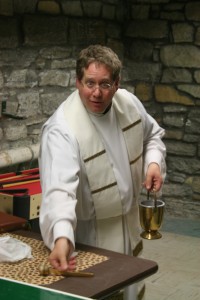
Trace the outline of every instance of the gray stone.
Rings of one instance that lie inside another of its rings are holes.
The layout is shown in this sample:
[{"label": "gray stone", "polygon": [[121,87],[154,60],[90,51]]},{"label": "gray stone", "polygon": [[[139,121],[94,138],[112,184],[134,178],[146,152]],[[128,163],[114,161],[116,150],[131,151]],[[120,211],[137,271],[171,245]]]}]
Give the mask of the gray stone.
[{"label": "gray stone", "polygon": [[187,109],[187,107],[178,105],[173,104],[175,105],[165,105],[164,108],[164,112],[169,113],[173,113],[177,112],[178,113],[185,112],[189,111]]},{"label": "gray stone", "polygon": [[13,0],[14,12],[18,14],[23,14],[27,13],[28,15],[28,13],[32,14],[36,12],[36,6],[38,2],[38,0],[25,0],[27,1],[21,0]]},{"label": "gray stone", "polygon": [[31,116],[28,118],[24,120],[24,125],[25,123],[27,127],[34,125],[40,124],[41,127],[42,125],[47,119],[47,117],[41,114],[36,114],[38,115]]},{"label": "gray stone", "polygon": [[174,115],[165,115],[163,118],[163,124],[167,126],[175,127],[180,128],[184,126],[184,116],[180,115],[176,115],[178,114]]},{"label": "gray stone", "polygon": [[188,133],[196,134],[200,134],[200,109],[196,108],[192,110],[191,110],[188,115],[188,118],[185,125],[185,132]]},{"label": "gray stone", "polygon": [[76,60],[71,58],[67,59],[61,60],[56,60],[52,61],[51,66],[52,69],[59,69],[70,68],[74,68],[75,70],[76,64]]},{"label": "gray stone", "polygon": [[3,74],[0,70],[0,88],[3,88],[4,81]]},{"label": "gray stone", "polygon": [[74,87],[75,90],[76,80],[76,71],[75,70],[71,70],[70,73],[70,80],[69,85],[70,87]]},{"label": "gray stone", "polygon": [[200,45],[200,27],[198,27],[196,31],[195,39],[195,43],[196,45]]},{"label": "gray stone", "polygon": [[193,21],[198,21],[199,23],[200,19],[200,13],[199,15],[200,9],[200,2],[198,1],[196,2],[192,1],[194,2],[187,3],[185,7],[185,14],[187,19]]},{"label": "gray stone", "polygon": [[[165,209],[166,214],[169,214],[170,216],[177,217],[192,219],[199,219],[200,217],[200,206],[198,202],[190,201],[187,199],[186,201],[185,199],[183,200],[175,197],[175,198],[170,197],[170,198],[165,197],[165,202],[166,206]],[[189,199],[192,197],[188,197]]]},{"label": "gray stone", "polygon": [[169,11],[176,11],[180,10],[179,11],[183,9],[184,7],[184,3],[168,3],[170,4],[165,4],[164,6],[164,10]]},{"label": "gray stone", "polygon": [[187,174],[200,174],[200,160],[199,160],[194,157],[193,158],[189,157],[185,158],[181,157],[176,157],[176,159],[173,157],[168,156],[167,159],[168,170],[170,170],[170,169],[175,171]]},{"label": "gray stone", "polygon": [[194,176],[193,179],[192,183],[192,187],[193,191],[200,194],[200,176]]},{"label": "gray stone", "polygon": [[[0,142],[3,138],[3,130],[0,126]],[[1,150],[1,146],[0,148]]]},{"label": "gray stone", "polygon": [[140,20],[136,21],[131,21],[130,24],[128,24],[125,35],[128,37],[137,38],[155,39],[159,39],[166,38],[168,34],[167,22],[166,21],[154,20]]},{"label": "gray stone", "polygon": [[150,5],[134,4],[133,6],[132,4],[131,10],[131,14],[133,19],[138,20],[136,19],[141,20],[148,19],[150,9]]},{"label": "gray stone", "polygon": [[40,73],[39,76],[39,86],[58,86],[67,87],[69,84],[70,75],[67,72],[58,70],[48,70],[50,71],[45,71]]},{"label": "gray stone", "polygon": [[6,107],[2,110],[2,114],[5,115],[11,116],[15,116],[17,115],[18,103],[17,101],[6,101],[4,106]]},{"label": "gray stone", "polygon": [[116,10],[115,6],[106,4],[104,4],[103,7],[102,11],[102,15],[103,19],[113,20],[115,18],[115,14]]},{"label": "gray stone", "polygon": [[60,47],[56,46],[54,47],[42,48],[39,52],[42,58],[51,59],[62,59],[69,58],[71,54],[72,50],[71,47]]},{"label": "gray stone", "polygon": [[75,1],[77,0],[69,1],[64,0],[66,1],[61,1],[62,11],[63,9],[64,14],[68,16],[79,17],[83,16],[83,13],[81,5],[81,1]]},{"label": "gray stone", "polygon": [[185,132],[187,133],[200,134],[200,122],[198,121],[196,121],[189,119],[186,121],[185,128]]},{"label": "gray stone", "polygon": [[0,18],[0,29],[1,27],[0,34],[0,49],[11,48],[16,48],[19,44],[18,27],[19,27],[17,19],[7,18]]},{"label": "gray stone", "polygon": [[185,181],[186,175],[181,173],[175,172],[174,172],[168,177],[170,177],[170,181],[175,183],[179,183],[183,184]]},{"label": "gray stone", "polygon": [[52,15],[59,15],[61,12],[59,3],[56,2],[58,1],[50,0],[52,1],[40,0],[37,5],[37,12],[40,13]]},{"label": "gray stone", "polygon": [[19,117],[23,117],[27,118],[31,116],[39,114],[40,112],[39,93],[37,92],[29,92],[25,93],[19,93],[17,97],[19,104],[17,112],[17,116]]},{"label": "gray stone", "polygon": [[190,71],[185,69],[177,68],[168,68],[163,70],[162,78],[161,82],[166,83],[184,82],[192,83],[192,76]]},{"label": "gray stone", "polygon": [[200,50],[198,47],[191,45],[168,45],[161,47],[160,57],[162,62],[162,63],[168,67],[171,66],[173,67],[200,68]]},{"label": "gray stone", "polygon": [[125,60],[123,64],[127,66],[127,70],[122,72],[123,79],[124,81],[126,77],[126,80],[148,80],[151,82],[153,82],[157,80],[160,76],[161,72],[160,65],[156,63],[143,63],[134,62],[129,60]]},{"label": "gray stone", "polygon": [[145,3],[158,4],[167,3],[170,1],[168,0],[137,0],[138,3]]},{"label": "gray stone", "polygon": [[108,39],[108,41],[107,46],[111,48],[114,52],[115,51],[119,58],[119,59],[123,60],[124,56],[124,47],[123,43],[117,40],[113,39]]},{"label": "gray stone", "polygon": [[165,128],[165,139],[182,140],[183,138],[183,132],[180,130],[175,129],[171,129]]},{"label": "gray stone", "polygon": [[164,187],[163,185],[162,193],[164,197],[166,196],[176,198],[176,197],[179,198],[186,199],[192,196],[192,190],[190,186],[189,185],[181,184],[177,184],[171,183],[169,184],[165,183]]},{"label": "gray stone", "polygon": [[26,87],[26,81],[27,69],[23,69],[21,70],[15,70],[11,72],[10,76],[8,76],[7,81],[5,84],[6,87],[13,88],[17,87],[18,88],[22,88]]},{"label": "gray stone", "polygon": [[96,17],[100,17],[101,12],[102,8],[102,4],[101,1],[97,1],[93,0],[95,1],[90,2],[92,1],[84,1],[82,2],[84,14],[84,16],[98,18]]},{"label": "gray stone", "polygon": [[28,70],[26,76],[26,83],[28,87],[32,88],[36,86],[38,86],[38,78],[36,72],[33,70]]},{"label": "gray stone", "polygon": [[15,141],[11,141],[9,142],[10,148],[16,149],[19,148],[23,147],[30,146],[33,144],[33,141],[31,137],[27,137],[25,138],[21,138]]},{"label": "gray stone", "polygon": [[45,94],[41,95],[42,111],[45,114],[50,116],[58,107],[67,97],[67,93],[52,93],[50,94]]},{"label": "gray stone", "polygon": [[27,137],[27,126],[26,128],[25,124],[18,122],[12,122],[5,124],[4,125],[3,131],[4,133],[4,137],[5,137],[7,141],[17,141],[19,140]]},{"label": "gray stone", "polygon": [[12,0],[8,0],[4,1],[1,0],[0,3],[0,9],[1,15],[8,16],[12,16],[13,14],[13,2]]},{"label": "gray stone", "polygon": [[2,142],[0,144],[0,151],[2,151],[10,149],[10,143],[4,139],[2,139]]},{"label": "gray stone", "polygon": [[188,115],[188,118],[191,119],[195,120],[200,122],[200,117],[199,119],[200,115],[200,108],[196,108],[198,107],[191,109]]},{"label": "gray stone", "polygon": [[178,85],[177,86],[178,89],[187,93],[196,98],[199,98],[200,100],[200,86],[198,85],[192,85],[194,84],[188,85],[187,84],[181,85],[180,84]]},{"label": "gray stone", "polygon": [[175,11],[173,12],[161,12],[160,17],[161,19],[173,21],[184,21],[185,19],[184,14],[181,12]]},{"label": "gray stone", "polygon": [[35,62],[36,69],[43,70],[41,69],[45,69],[45,65],[46,65],[45,59],[44,59],[40,57],[36,59]]},{"label": "gray stone", "polygon": [[187,134],[187,133],[183,135],[183,141],[190,143],[195,143],[200,141],[200,135],[194,134]]},{"label": "gray stone", "polygon": [[134,60],[132,61],[141,61],[150,60],[152,59],[153,51],[153,44],[151,42],[143,41],[135,41],[131,44],[130,51],[130,58]]},{"label": "gray stone", "polygon": [[166,141],[165,144],[167,149],[167,153],[170,154],[172,154],[178,156],[189,156],[187,157],[195,156],[197,148],[195,145],[182,142],[176,141]]},{"label": "gray stone", "polygon": [[122,30],[120,26],[117,24],[109,23],[106,27],[106,32],[110,38],[120,39]]},{"label": "gray stone", "polygon": [[172,30],[174,41],[175,43],[186,42],[193,42],[194,36],[194,27],[192,25],[185,23],[177,23],[172,25]]},{"label": "gray stone", "polygon": [[194,73],[194,77],[197,83],[200,83],[200,70],[196,70]]},{"label": "gray stone", "polygon": [[33,49],[28,49],[18,48],[14,50],[9,49],[7,50],[0,50],[0,66],[7,66],[11,67],[15,66],[15,68],[25,68],[30,67],[31,64],[34,63],[37,58],[38,53],[37,50]]},{"label": "gray stone", "polygon": [[101,44],[105,44],[106,36],[106,25],[104,21],[100,21],[95,19],[92,20],[88,19],[82,20],[84,19],[71,19],[69,28],[70,28],[69,33],[69,40],[70,44],[83,47],[89,44],[97,44],[95,43]]},{"label": "gray stone", "polygon": [[25,45],[33,46],[42,45],[59,45],[64,44],[67,42],[66,37],[67,28],[68,28],[67,24],[67,20],[63,17],[59,17],[45,16],[32,15],[28,16],[24,16],[24,23]]}]

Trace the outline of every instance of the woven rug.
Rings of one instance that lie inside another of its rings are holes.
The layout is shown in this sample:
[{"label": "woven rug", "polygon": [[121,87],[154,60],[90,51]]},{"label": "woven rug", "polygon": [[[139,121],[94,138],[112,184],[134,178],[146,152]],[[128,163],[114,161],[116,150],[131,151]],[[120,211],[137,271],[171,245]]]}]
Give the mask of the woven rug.
[{"label": "woven rug", "polygon": [[[33,258],[29,259],[24,259],[18,262],[7,263],[0,263],[0,277],[3,277],[37,285],[43,285],[50,284],[65,277],[62,276],[44,276],[40,275],[39,268],[40,265],[46,262],[48,266],[48,258],[50,253],[49,249],[45,246],[43,241],[38,240],[14,234],[7,233],[5,234],[1,234],[0,236],[10,236],[19,240],[29,245],[32,250],[32,254]],[[76,260],[76,271],[82,271],[90,267],[103,262],[109,259],[108,257],[96,254],[91,252],[81,251],[77,251],[78,253]]]}]

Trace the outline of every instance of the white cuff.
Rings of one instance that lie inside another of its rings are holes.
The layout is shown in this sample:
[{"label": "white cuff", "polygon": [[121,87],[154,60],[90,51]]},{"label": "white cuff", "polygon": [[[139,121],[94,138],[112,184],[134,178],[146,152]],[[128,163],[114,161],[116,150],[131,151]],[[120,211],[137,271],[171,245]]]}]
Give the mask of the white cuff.
[{"label": "white cuff", "polygon": [[66,237],[71,243],[73,247],[72,251],[73,250],[75,249],[74,233],[73,228],[71,224],[64,220],[62,220],[58,222],[54,225],[53,232],[53,234],[54,244],[56,240],[61,237]]}]

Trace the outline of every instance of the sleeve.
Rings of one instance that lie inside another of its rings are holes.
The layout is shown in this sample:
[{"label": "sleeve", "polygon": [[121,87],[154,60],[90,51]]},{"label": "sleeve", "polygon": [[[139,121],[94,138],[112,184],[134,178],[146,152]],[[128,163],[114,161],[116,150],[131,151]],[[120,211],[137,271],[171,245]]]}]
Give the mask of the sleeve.
[{"label": "sleeve", "polygon": [[163,180],[164,181],[166,174],[166,164],[165,160],[166,154],[166,148],[162,140],[163,137],[165,133],[165,130],[159,126],[155,119],[150,116],[146,111],[144,107],[140,101],[134,95],[135,104],[142,119],[144,136],[143,137],[143,151],[144,167],[143,172],[144,176],[145,176],[147,169],[150,163],[154,162],[158,164],[160,167],[161,173]]},{"label": "sleeve", "polygon": [[76,197],[76,193],[79,182],[78,174],[80,170],[77,147],[75,140],[73,140],[64,127],[55,124],[53,125],[44,127],[41,140],[41,145],[39,159],[39,164],[41,180],[42,194],[42,202],[40,212],[40,227],[42,236],[45,243],[49,249],[53,249],[55,240],[60,237],[65,237],[69,239],[73,247],[75,246],[74,233],[77,221],[75,212],[77,200]]}]

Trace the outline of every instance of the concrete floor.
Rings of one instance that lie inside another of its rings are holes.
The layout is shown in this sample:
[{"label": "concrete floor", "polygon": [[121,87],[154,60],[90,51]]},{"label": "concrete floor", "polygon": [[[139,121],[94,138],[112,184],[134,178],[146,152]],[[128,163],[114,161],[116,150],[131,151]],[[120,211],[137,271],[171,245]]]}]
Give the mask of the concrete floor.
[{"label": "concrete floor", "polygon": [[166,218],[160,231],[162,234],[162,238],[157,240],[147,240],[143,239],[144,245],[143,257],[149,259],[156,261],[158,263],[159,269],[157,273],[149,277],[145,281],[146,289],[145,300],[200,300],[200,221],[196,220],[188,220],[172,218]]}]

